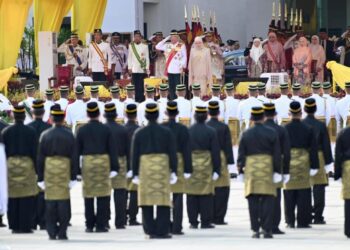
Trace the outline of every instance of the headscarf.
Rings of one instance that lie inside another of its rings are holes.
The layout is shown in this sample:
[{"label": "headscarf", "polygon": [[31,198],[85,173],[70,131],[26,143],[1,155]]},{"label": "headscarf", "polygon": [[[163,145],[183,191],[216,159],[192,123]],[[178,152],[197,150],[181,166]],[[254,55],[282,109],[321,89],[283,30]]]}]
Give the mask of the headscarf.
[{"label": "headscarf", "polygon": [[[194,48],[198,50],[203,49],[204,47],[204,46],[203,42],[202,37],[198,36],[196,38],[195,36],[194,43]],[[196,44],[200,42],[202,44]]]},{"label": "headscarf", "polygon": [[[262,47],[261,40],[259,38],[255,38],[253,41],[253,44],[251,49],[250,50],[250,56],[253,60],[254,62],[258,62],[260,58],[264,53],[264,51]],[[260,43],[258,47],[256,47],[254,43],[256,42],[259,41]]]},{"label": "headscarf", "polygon": [[318,36],[317,35],[313,35],[315,36],[312,36],[312,39],[316,38],[318,42],[317,43],[315,46],[312,42],[311,42],[309,46],[311,50],[312,56],[315,57],[320,53],[321,53],[323,48],[320,44],[320,40]]}]

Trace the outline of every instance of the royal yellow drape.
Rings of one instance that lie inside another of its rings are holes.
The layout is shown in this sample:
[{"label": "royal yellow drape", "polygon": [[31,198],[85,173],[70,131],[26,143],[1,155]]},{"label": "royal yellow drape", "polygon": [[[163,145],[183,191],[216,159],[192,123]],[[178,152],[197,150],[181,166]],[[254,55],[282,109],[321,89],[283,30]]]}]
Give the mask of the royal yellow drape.
[{"label": "royal yellow drape", "polygon": [[335,90],[336,84],[341,88],[343,89],[345,88],[345,84],[346,82],[350,82],[350,67],[345,66],[336,62],[337,61],[331,61],[327,63],[326,66],[330,71],[331,69],[332,74],[334,90]]},{"label": "royal yellow drape", "polygon": [[17,74],[18,73],[18,69],[15,67],[11,67],[6,69],[0,70],[0,91],[4,93],[7,97],[7,84],[9,80],[12,76],[13,74]]},{"label": "royal yellow drape", "polygon": [[102,24],[106,7],[107,0],[74,0],[72,10],[71,29],[77,32],[81,40],[85,42],[86,33],[94,32],[92,31],[96,28],[100,28]]},{"label": "royal yellow drape", "polygon": [[59,32],[63,19],[68,13],[72,6],[73,0],[34,0],[34,17],[35,43],[36,49],[35,49],[37,61],[38,63],[38,57],[39,53],[38,48],[38,32],[42,31],[46,31]]},{"label": "royal yellow drape", "polygon": [[16,63],[22,38],[23,36],[24,28],[26,24],[29,10],[32,4],[32,0],[0,0],[0,69],[6,69],[11,67],[16,66]]}]

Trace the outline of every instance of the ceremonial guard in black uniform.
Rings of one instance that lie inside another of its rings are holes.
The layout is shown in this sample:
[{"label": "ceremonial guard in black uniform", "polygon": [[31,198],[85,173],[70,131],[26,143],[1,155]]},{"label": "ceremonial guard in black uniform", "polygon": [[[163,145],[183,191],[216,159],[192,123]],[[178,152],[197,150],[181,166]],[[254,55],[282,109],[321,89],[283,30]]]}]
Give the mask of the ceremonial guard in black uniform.
[{"label": "ceremonial guard in black uniform", "polygon": [[[271,103],[265,103],[263,105],[265,116],[265,121],[264,125],[274,129],[278,134],[282,159],[281,173],[283,173],[284,180],[287,181],[289,177],[290,153],[290,145],[288,133],[286,129],[282,126],[280,126],[275,122],[276,114],[275,104]],[[279,229],[279,225],[281,220],[281,189],[283,186],[283,181],[276,183],[277,193],[275,201],[274,199],[274,204],[272,224],[272,234],[284,234],[284,232]]]},{"label": "ceremonial guard in black uniform", "polygon": [[254,122],[254,126],[245,131],[241,137],[238,154],[238,170],[240,174],[244,174],[245,190],[245,196],[248,200],[249,211],[251,224],[251,228],[253,232],[253,238],[259,238],[260,234],[259,229],[262,228],[264,238],[272,238],[272,226],[274,202],[276,195],[276,187],[274,183],[281,180],[281,158],[278,134],[275,130],[263,124],[264,118],[264,111],[262,107],[252,107],[250,120]]},{"label": "ceremonial guard in black uniform", "polygon": [[[41,100],[38,99],[33,101],[32,106],[32,112],[34,119],[31,123],[27,125],[31,127],[36,131],[37,136],[37,140],[39,143],[39,139],[42,133],[43,132],[51,127],[52,126],[42,120],[45,112],[44,105],[45,101]],[[40,189],[38,194],[36,197],[34,206],[35,208],[34,218],[33,225],[33,229],[36,229],[38,225],[42,231],[43,230],[45,229],[45,207],[44,190]]]},{"label": "ceremonial guard in black uniform", "polygon": [[[170,197],[170,184],[174,184],[176,181],[177,164],[175,138],[171,131],[167,128],[158,124],[157,121],[159,113],[157,104],[153,103],[146,104],[146,118],[148,121],[148,125],[136,131],[133,137],[131,151],[133,175],[133,182],[138,184],[138,201],[139,205],[142,209],[144,232],[152,238],[170,238],[169,230],[170,226],[170,208],[171,204]],[[153,211],[155,205],[157,211],[155,218]]]},{"label": "ceremonial guard in black uniform", "polygon": [[335,152],[335,167],[334,178],[335,180],[342,179],[342,197],[344,200],[345,221],[344,224],[344,234],[350,239],[350,127],[347,127],[339,133],[336,143]]},{"label": "ceremonial guard in black uniform", "polygon": [[35,197],[38,194],[36,167],[37,149],[37,139],[35,130],[32,128],[24,125],[24,121],[26,116],[24,106],[20,105],[13,108],[15,124],[7,127],[2,131],[3,140],[7,159],[8,175],[8,190],[9,194],[8,213],[9,228],[11,229],[13,233],[32,233],[32,227]]},{"label": "ceremonial guard in black uniform", "polygon": [[230,176],[228,168],[228,164],[234,164],[234,160],[232,144],[231,135],[229,128],[225,123],[219,121],[219,109],[220,107],[218,101],[210,101],[208,107],[210,119],[207,123],[207,125],[215,129],[217,134],[218,139],[220,148],[221,166],[220,178],[214,182],[215,189],[214,200],[214,207],[213,220],[214,224],[219,225],[224,225],[228,224],[224,221],[225,216],[227,212],[230,190]]},{"label": "ceremonial guard in black uniform", "polygon": [[326,223],[323,216],[323,212],[325,207],[325,188],[328,184],[328,175],[327,171],[331,170],[328,166],[333,163],[333,159],[330,140],[327,127],[324,122],[317,120],[314,115],[317,109],[316,100],[311,98],[305,100],[304,106],[304,110],[307,114],[307,117],[302,121],[307,125],[311,126],[316,134],[317,143],[318,147],[319,171],[315,176],[311,177],[311,181],[313,198],[313,224],[324,224]]},{"label": "ceremonial guard in black uniform", "polygon": [[62,240],[67,240],[67,229],[71,215],[70,208],[70,190],[76,181],[76,177],[79,165],[77,153],[77,149],[74,136],[70,130],[64,126],[64,120],[65,112],[61,108],[59,104],[55,104],[51,109],[51,116],[54,126],[42,133],[40,140],[38,155],[38,181],[42,183],[45,188],[46,212],[46,228],[50,239],[53,240],[57,239]]},{"label": "ceremonial guard in black uniform", "polygon": [[115,212],[115,227],[118,229],[124,229],[126,224],[126,219],[127,185],[126,173],[128,168],[129,160],[128,132],[126,128],[116,122],[117,115],[115,103],[107,103],[104,108],[105,113],[105,117],[107,121],[106,125],[110,128],[112,135],[112,139],[116,145],[115,153],[117,154],[118,158],[119,168],[118,175],[112,179],[112,187],[114,191],[113,198],[114,196]]},{"label": "ceremonial guard in black uniform", "polygon": [[191,140],[192,163],[193,171],[191,177],[186,182],[185,188],[187,195],[187,210],[189,221],[191,225],[190,228],[194,229],[198,228],[198,215],[200,215],[201,223],[201,228],[206,229],[214,228],[213,221],[213,206],[214,183],[219,177],[221,164],[220,155],[220,148],[216,132],[213,128],[209,127],[205,122],[207,119],[207,108],[203,107],[197,106],[195,110],[195,117],[196,123],[190,127],[189,131]]},{"label": "ceremonial guard in black uniform", "polygon": [[[83,184],[83,193],[85,205],[86,232],[92,232],[94,227],[96,226],[96,232],[108,232],[108,225],[111,188],[111,178],[115,177],[119,168],[116,151],[116,147],[113,138],[111,130],[105,125],[99,122],[100,111],[97,102],[91,102],[87,104],[87,113],[90,119],[88,123],[79,128],[76,136],[78,147],[78,155],[82,157],[82,168],[81,168]],[[94,198],[97,198],[97,210],[96,215],[94,209]]]},{"label": "ceremonial guard in black uniform", "polygon": [[185,193],[185,179],[189,178],[192,172],[190,140],[188,129],[185,125],[176,122],[176,117],[178,114],[177,102],[173,101],[167,102],[166,110],[166,114],[169,119],[164,125],[170,129],[173,133],[176,141],[177,159],[178,160],[177,171],[178,181],[173,185],[171,185],[171,191],[173,194],[173,215],[172,230],[172,234],[179,235],[185,234],[182,232],[183,208],[183,193]]},{"label": "ceremonial guard in black uniform", "polygon": [[[132,171],[131,164],[128,164],[127,181],[127,187],[129,200],[127,212],[129,219],[129,226],[136,226],[141,225],[141,223],[137,221],[138,208],[137,195],[137,185],[135,184],[131,181],[132,175]],[[131,160],[130,151],[132,138],[135,132],[139,127],[137,124],[137,106],[135,103],[131,103],[126,105],[125,112],[127,119],[127,123],[126,121],[125,128],[127,129],[128,135],[128,142],[129,140],[128,148],[129,156]]]},{"label": "ceremonial guard in black uniform", "polygon": [[290,112],[292,121],[285,126],[289,135],[291,150],[290,173],[290,178],[288,182],[284,184],[285,212],[287,227],[291,228],[295,228],[295,209],[297,206],[297,228],[310,228],[311,218],[311,192],[310,177],[316,174],[319,168],[319,163],[317,149],[318,151],[316,136],[312,128],[301,121],[302,111],[301,106],[299,102],[294,101],[290,103]]}]

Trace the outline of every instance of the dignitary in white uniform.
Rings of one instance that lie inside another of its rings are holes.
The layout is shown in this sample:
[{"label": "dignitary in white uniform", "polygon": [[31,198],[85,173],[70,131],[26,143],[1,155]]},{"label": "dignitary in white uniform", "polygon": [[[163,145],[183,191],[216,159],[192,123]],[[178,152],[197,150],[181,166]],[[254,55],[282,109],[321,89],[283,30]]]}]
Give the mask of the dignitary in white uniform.
[{"label": "dignitary in white uniform", "polygon": [[24,123],[25,125],[28,124],[33,121],[33,117],[31,112],[31,108],[34,100],[35,100],[34,96],[35,92],[35,86],[32,84],[27,84],[25,87],[26,99],[19,103],[19,104],[24,106],[25,110],[25,118]]},{"label": "dignitary in white uniform", "polygon": [[345,89],[346,95],[341,99],[337,102],[336,107],[336,111],[335,116],[336,114],[337,128],[337,132],[339,133],[343,128],[347,127],[348,123],[349,112],[350,108],[350,82],[346,82],[348,83],[345,83]]},{"label": "dignitary in white uniform", "polygon": [[213,84],[211,89],[212,91],[212,97],[207,101],[207,105],[205,106],[208,106],[209,102],[213,101],[217,101],[219,104],[219,113],[218,117],[219,121],[224,121],[225,113],[225,107],[224,103],[220,98],[221,90],[221,86],[218,84]]},{"label": "dignitary in white uniform", "polygon": [[89,74],[92,74],[92,77],[94,81],[105,81],[107,80],[108,70],[108,55],[109,47],[108,43],[104,42],[102,39],[102,30],[100,29],[95,29],[94,32],[94,40],[89,46],[89,55],[88,59],[89,69]]},{"label": "dignitary in white uniform", "polygon": [[127,70],[127,64],[128,50],[125,45],[120,42],[120,37],[121,37],[120,33],[116,32],[112,32],[112,39],[109,45],[108,58],[109,68],[110,68],[115,79],[121,79],[121,76],[125,74]]},{"label": "dignitary in white uniform", "polygon": [[120,99],[120,90],[119,86],[112,86],[111,88],[110,86],[111,99],[110,103],[114,103],[116,108],[117,116],[116,118],[121,121],[122,120],[124,120],[124,104]]},{"label": "dignitary in white uniform", "polygon": [[258,94],[257,98],[260,102],[265,103],[269,103],[272,101],[266,97],[266,85],[263,83],[259,83],[257,84],[258,90]]},{"label": "dignitary in white uniform", "polygon": [[65,111],[67,107],[69,102],[68,99],[69,91],[69,87],[67,86],[61,86],[59,90],[60,94],[60,99],[58,99],[55,103],[60,105],[61,109],[61,110]]},{"label": "dignitary in white uniform", "polygon": [[160,97],[157,102],[158,102],[159,112],[158,122],[161,123],[165,122],[168,120],[168,116],[166,114],[166,109],[168,101],[168,91],[169,87],[168,84],[160,84],[159,89]]},{"label": "dignitary in white uniform", "polygon": [[177,117],[178,121],[184,125],[189,126],[191,123],[191,119],[192,115],[191,110],[192,109],[191,105],[191,101],[185,99],[186,91],[186,87],[184,84],[180,84],[176,86],[176,91],[177,97],[178,98],[173,101],[177,102],[178,110],[179,112]]},{"label": "dignitary in white uniform", "polygon": [[275,106],[277,114],[277,120],[279,125],[284,125],[290,121],[289,112],[289,106],[291,102],[291,101],[288,96],[288,83],[282,83],[281,85],[280,83],[281,96],[277,99],[275,101]]},{"label": "dignitary in white uniform", "polygon": [[227,125],[228,124],[230,119],[238,119],[238,114],[239,100],[235,99],[234,96],[234,87],[233,83],[228,83],[225,85],[226,95],[226,99],[224,100],[225,112],[225,117],[224,121]]},{"label": "dignitary in white uniform", "polygon": [[318,119],[326,123],[326,125],[327,127],[330,121],[330,109],[329,105],[326,100],[326,99],[321,96],[321,83],[319,82],[313,82],[311,88],[312,86],[312,91],[313,93],[311,97],[315,99],[317,107],[317,109],[314,115],[316,119]]},{"label": "dignitary in white uniform", "polygon": [[148,120],[146,118],[145,113],[146,115],[145,109],[146,111],[146,105],[150,103],[156,103],[155,98],[154,100],[155,95],[155,91],[154,87],[150,86],[147,86],[145,92],[145,101],[141,102],[138,106],[137,111],[137,117],[138,125],[141,126],[145,126],[148,124]]},{"label": "dignitary in white uniform", "polygon": [[128,70],[132,77],[132,82],[135,87],[135,91],[136,93],[135,98],[136,102],[142,102],[144,99],[144,78],[150,74],[149,67],[150,63],[149,56],[149,52],[148,45],[142,42],[142,36],[140,31],[136,30],[134,33],[134,41],[130,44],[129,48],[128,59]]},{"label": "dignitary in white uniform", "polygon": [[76,86],[74,92],[75,92],[76,100],[72,103],[67,106],[65,119],[68,126],[72,127],[73,131],[75,131],[75,128],[78,122],[87,122],[86,104],[83,100],[84,94],[84,89],[81,85],[77,85],[79,86]]},{"label": "dignitary in white uniform", "polygon": [[248,89],[249,91],[249,95],[248,99],[241,101],[238,107],[238,118],[240,122],[240,127],[243,131],[249,128],[250,121],[251,115],[251,111],[252,107],[257,107],[261,106],[262,108],[262,103],[256,98],[258,93],[257,92],[257,85],[253,84],[250,84]]},{"label": "dignitary in white uniform", "polygon": [[82,46],[78,44],[79,40],[79,38],[77,34],[76,33],[72,33],[70,37],[66,42],[62,44],[57,48],[57,52],[60,53],[64,53],[66,61],[66,65],[71,65],[73,68],[73,75],[76,76],[80,76],[84,75],[84,70],[86,69],[88,61],[88,56],[87,49]]},{"label": "dignitary in white uniform", "polygon": [[[156,45],[156,49],[164,52],[166,60],[165,70],[165,74],[168,78],[169,84],[169,99],[172,100],[176,98],[175,93],[176,85],[180,84],[181,80],[181,75],[187,66],[187,56],[186,47],[184,43],[180,41],[179,35],[176,30],[172,30],[169,36],[164,39]],[[170,42],[167,41],[170,40]]]},{"label": "dignitary in white uniform", "polygon": [[331,96],[332,88],[332,86],[330,82],[324,82],[322,85],[323,91],[323,93],[322,97],[326,100],[327,104],[327,106],[329,109],[330,120],[327,127],[328,129],[329,135],[332,142],[335,142],[337,135],[337,128],[335,115],[336,111],[336,106],[337,100],[335,97]]},{"label": "dignitary in white uniform", "polygon": [[45,112],[43,116],[43,120],[44,122],[48,122],[49,118],[50,118],[50,114],[51,108],[55,103],[53,99],[54,91],[53,89],[46,89],[45,92],[46,99],[44,104],[44,108]]}]

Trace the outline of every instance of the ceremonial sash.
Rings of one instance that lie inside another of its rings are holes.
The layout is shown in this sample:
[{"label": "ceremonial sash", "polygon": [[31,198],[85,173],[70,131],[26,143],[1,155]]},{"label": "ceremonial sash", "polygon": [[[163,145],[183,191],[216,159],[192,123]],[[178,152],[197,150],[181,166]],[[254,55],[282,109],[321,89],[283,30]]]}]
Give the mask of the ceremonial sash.
[{"label": "ceremonial sash", "polygon": [[168,68],[173,58],[174,58],[178,51],[176,50],[177,48],[181,49],[182,44],[178,43],[176,47],[172,49],[170,53],[166,62],[165,72],[164,73],[166,77],[168,74]]},{"label": "ceremonial sash", "polygon": [[274,63],[278,64],[277,59],[275,55],[272,50],[271,46],[267,43],[267,45],[268,51],[272,58]]},{"label": "ceremonial sash", "polygon": [[132,50],[136,58],[140,65],[143,70],[146,70],[146,59],[141,59],[141,58],[137,50],[134,42],[131,43]]},{"label": "ceremonial sash", "polygon": [[92,45],[99,56],[101,61],[103,64],[104,69],[105,73],[108,73],[108,63],[106,59],[104,57],[102,52],[98,46],[95,42],[91,42]]},{"label": "ceremonial sash", "polygon": [[117,57],[118,61],[122,68],[123,68],[124,61],[122,57],[118,51],[116,47],[116,46],[111,44],[111,49],[116,57]]},{"label": "ceremonial sash", "polygon": [[68,47],[70,51],[76,60],[79,65],[79,67],[82,63],[81,59],[80,58],[77,54],[75,56],[74,53],[74,49],[72,45],[68,45]]},{"label": "ceremonial sash", "polygon": [[25,101],[23,101],[23,105],[27,114],[28,114],[31,119],[33,118],[30,107],[29,108]]}]

